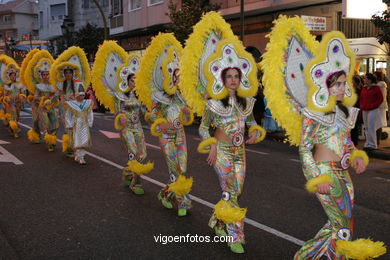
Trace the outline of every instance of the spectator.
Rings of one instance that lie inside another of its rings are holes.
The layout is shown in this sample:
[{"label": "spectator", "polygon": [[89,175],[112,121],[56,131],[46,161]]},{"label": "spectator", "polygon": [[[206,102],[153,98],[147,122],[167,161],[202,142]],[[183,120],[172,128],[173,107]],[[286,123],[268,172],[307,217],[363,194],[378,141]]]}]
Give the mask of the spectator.
[{"label": "spectator", "polygon": [[377,84],[376,77],[371,73],[367,73],[364,78],[365,85],[361,91],[360,100],[360,107],[363,112],[362,112],[365,129],[366,143],[365,141],[364,149],[368,151],[377,149],[377,143],[376,130],[381,128],[380,108],[379,108],[383,101],[383,97],[382,92],[380,88]]},{"label": "spectator", "polygon": [[373,73],[376,76],[377,80],[377,84],[380,88],[382,92],[383,100],[382,104],[379,107],[379,111],[381,122],[381,126],[377,131],[377,145],[379,146],[380,141],[381,139],[382,131],[382,127],[386,127],[387,125],[387,113],[388,109],[387,96],[387,85],[384,80],[385,77],[383,72],[381,71],[377,71]]},{"label": "spectator", "polygon": [[97,102],[94,92],[91,87],[89,87],[86,93],[86,99],[90,99],[92,101],[93,105],[93,111],[96,111],[98,108]]},{"label": "spectator", "polygon": [[[355,123],[355,127],[351,130],[351,138],[355,146],[359,145],[358,144],[359,133],[361,132],[361,126],[363,122],[362,116],[362,112],[360,110],[357,119]],[[355,75],[353,78],[353,85],[358,98],[357,101],[355,105],[355,107],[360,108],[360,95],[364,84],[363,80],[360,75]]]}]

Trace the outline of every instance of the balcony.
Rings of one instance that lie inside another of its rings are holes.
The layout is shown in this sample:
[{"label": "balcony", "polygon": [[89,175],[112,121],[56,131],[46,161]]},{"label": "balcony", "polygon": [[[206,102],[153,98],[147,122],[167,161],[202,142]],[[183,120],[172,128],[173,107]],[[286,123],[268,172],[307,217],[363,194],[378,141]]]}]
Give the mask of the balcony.
[{"label": "balcony", "polygon": [[17,29],[17,26],[15,22],[13,21],[9,21],[5,22],[1,21],[0,24],[0,30],[15,29]]},{"label": "balcony", "polygon": [[110,18],[110,28],[115,28],[124,26],[123,25],[123,15],[121,14],[122,15],[117,15]]}]

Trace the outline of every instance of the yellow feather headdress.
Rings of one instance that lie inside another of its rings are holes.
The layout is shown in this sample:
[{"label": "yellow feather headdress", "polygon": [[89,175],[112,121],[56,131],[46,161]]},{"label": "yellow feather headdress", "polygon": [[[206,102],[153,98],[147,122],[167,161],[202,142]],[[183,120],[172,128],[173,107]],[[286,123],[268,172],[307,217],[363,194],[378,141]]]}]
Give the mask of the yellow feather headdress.
[{"label": "yellow feather headdress", "polygon": [[24,58],[22,62],[20,74],[21,74],[21,81],[24,86],[27,86],[27,84],[24,77],[25,75],[25,71],[29,62],[30,62],[34,55],[39,52],[39,49],[35,48],[31,50],[27,53],[27,54],[25,58]]},{"label": "yellow feather headdress", "polygon": [[127,54],[122,47],[118,45],[115,41],[105,41],[99,48],[96,54],[94,63],[92,71],[92,86],[95,92],[96,96],[101,103],[113,113],[117,112],[115,108],[115,101],[116,95],[124,95],[119,91],[118,91],[117,87],[121,79],[119,74],[125,63],[128,58]]},{"label": "yellow feather headdress", "polygon": [[130,91],[130,89],[128,85],[128,79],[127,81],[128,76],[133,74],[134,76],[138,71],[140,66],[140,62],[141,56],[137,54],[129,54],[125,62],[120,66],[117,72],[117,76],[119,80],[117,84],[117,90],[123,93]]},{"label": "yellow feather headdress", "polygon": [[[74,72],[73,76],[75,80],[80,80],[87,89],[90,83],[90,68],[85,52],[81,48],[76,46],[72,46],[66,50],[59,56],[57,58],[51,68],[50,75],[50,79],[53,86],[57,86],[59,82],[64,81],[63,71],[66,66],[69,66],[69,68],[74,68],[78,67],[80,71],[78,74]],[[67,64],[60,64],[65,62]],[[71,63],[72,65],[68,64]]]},{"label": "yellow feather headdress", "polygon": [[195,113],[201,116],[204,114],[205,108],[205,103],[207,98],[206,87],[206,80],[203,71],[204,64],[209,56],[214,53],[219,42],[224,39],[238,39],[233,33],[228,23],[216,12],[212,11],[203,15],[201,20],[194,26],[192,34],[188,38],[180,60],[181,76],[179,86],[180,91],[187,103]]},{"label": "yellow feather headdress", "polygon": [[[42,83],[41,72],[44,71],[50,71],[53,63],[54,63],[54,60],[50,53],[46,50],[40,50],[33,55],[27,65],[24,74],[24,81],[26,82],[26,86],[30,93],[35,94],[36,84]],[[56,91],[56,85],[53,85],[53,87]]]},{"label": "yellow feather headdress", "polygon": [[2,54],[0,56],[0,85],[6,84],[10,84],[11,82],[9,78],[9,73],[11,72],[15,72],[17,76],[17,77],[16,81],[19,82],[20,80],[20,69],[14,59],[6,55]]},{"label": "yellow feather headdress", "polygon": [[149,46],[146,50],[141,62],[140,68],[135,79],[135,91],[138,96],[141,103],[145,105],[150,112],[152,108],[152,93],[157,92],[164,91],[168,93],[174,90],[171,86],[171,80],[166,80],[173,76],[175,71],[169,71],[170,65],[168,66],[171,62],[173,67],[175,64],[175,59],[179,59],[182,51],[182,47],[172,33],[159,33],[157,36],[153,37]]}]

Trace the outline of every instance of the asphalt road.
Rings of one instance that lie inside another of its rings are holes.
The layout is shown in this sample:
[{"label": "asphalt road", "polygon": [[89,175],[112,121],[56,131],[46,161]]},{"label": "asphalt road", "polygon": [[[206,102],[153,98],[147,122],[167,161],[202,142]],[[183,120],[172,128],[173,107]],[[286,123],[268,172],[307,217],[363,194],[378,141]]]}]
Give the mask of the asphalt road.
[{"label": "asphalt road", "polygon": [[[247,173],[243,193],[239,202],[241,207],[248,207],[245,229],[246,241],[246,254],[238,255],[231,253],[225,243],[199,242],[163,243],[154,241],[156,237],[177,236],[209,236],[213,239],[213,233],[208,227],[208,220],[212,212],[212,207],[220,198],[220,189],[216,173],[206,164],[206,155],[197,154],[196,148],[199,141],[196,124],[186,128],[189,158],[187,175],[195,178],[191,194],[193,198],[193,208],[186,217],[177,217],[176,211],[163,208],[156,196],[160,188],[169,178],[166,165],[158,146],[158,139],[150,135],[150,131],[145,129],[148,154],[148,159],[154,161],[155,169],[144,178],[145,195],[136,196],[121,184],[121,168],[126,164],[127,154],[119,139],[108,137],[100,131],[114,132],[112,115],[106,114],[96,114],[92,134],[93,146],[86,158],[88,164],[82,167],[63,155],[59,143],[53,153],[48,152],[44,144],[30,144],[25,135],[31,124],[31,116],[28,111],[22,114],[22,139],[13,139],[4,127],[0,127],[0,259],[158,259],[162,258],[177,259],[274,259],[278,260],[291,259],[301,243],[313,237],[325,223],[327,218],[316,198],[304,190],[305,181],[300,166],[297,149],[280,142],[267,139],[261,143],[247,147]],[[351,174],[355,187],[355,229],[354,238],[370,238],[383,241],[390,247],[390,161],[372,160],[368,170],[364,175]],[[390,259],[388,254],[378,259]]]}]

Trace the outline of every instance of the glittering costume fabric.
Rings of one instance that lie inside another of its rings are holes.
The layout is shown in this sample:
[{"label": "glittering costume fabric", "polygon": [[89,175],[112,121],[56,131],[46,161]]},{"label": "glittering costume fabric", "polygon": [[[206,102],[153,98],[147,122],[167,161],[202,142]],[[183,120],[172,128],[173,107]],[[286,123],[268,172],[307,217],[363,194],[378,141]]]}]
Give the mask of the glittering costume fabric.
[{"label": "glittering costume fabric", "polygon": [[[159,138],[160,146],[168,167],[169,177],[169,183],[173,183],[178,179],[179,175],[185,175],[187,168],[187,152],[186,139],[184,129],[180,122],[180,112],[185,103],[177,92],[172,96],[168,96],[165,94],[154,103],[151,120],[154,121],[160,115],[166,119],[170,123],[174,125],[175,129],[168,129],[167,134],[162,134]],[[160,195],[165,199],[171,202],[175,202],[178,204],[178,208],[189,209],[192,207],[190,198],[188,194],[182,195],[178,195],[168,190],[168,185],[160,191]]]},{"label": "glittering costume fabric", "polygon": [[[34,103],[34,106],[37,111],[37,117],[39,125],[39,129],[43,130],[50,134],[55,135],[57,131],[59,126],[57,112],[53,106],[46,106],[43,104],[45,100],[51,100],[51,103],[54,104],[58,101],[58,97],[55,96],[55,92],[53,87],[49,84],[40,83],[36,85],[37,88],[34,97],[40,99],[40,101]],[[36,123],[34,120],[34,127]]]},{"label": "glittering costume fabric", "polygon": [[[22,88],[21,84],[13,83],[9,85],[4,85],[4,99],[8,97],[10,101],[5,104],[5,111],[6,113],[11,115],[11,118],[6,118],[6,122],[12,121],[17,122],[19,121],[20,112],[22,107],[22,101],[19,95],[22,94]],[[15,130],[10,130],[13,131],[20,132],[19,128]]]},{"label": "glittering costume fabric", "polygon": [[66,101],[65,105],[66,111],[65,118],[66,128],[71,130],[72,137],[73,143],[73,147],[75,150],[89,148],[91,145],[91,139],[90,132],[89,128],[92,127],[93,121],[92,102],[88,99],[89,100],[84,99],[83,101],[79,102],[75,100]]},{"label": "glittering costume fabric", "polygon": [[[132,90],[129,94],[129,100],[124,101],[117,99],[116,102],[116,112],[125,114],[126,119],[127,123],[120,133],[121,139],[127,150],[129,160],[136,160],[141,163],[145,160],[147,156],[145,140],[144,134],[141,123],[140,119],[141,113],[145,113],[145,109],[140,104],[135,96],[134,92]],[[129,171],[127,167],[123,169],[123,174],[125,178],[131,178],[130,188],[141,184],[141,179],[138,175],[134,173]]]},{"label": "glittering costume fabric", "polygon": [[[221,130],[226,135],[232,139],[232,142],[221,141],[217,141],[217,157],[214,168],[218,176],[222,192],[222,200],[226,201],[234,208],[239,208],[238,199],[242,191],[245,178],[246,166],[245,144],[244,140],[245,124],[249,126],[256,125],[252,112],[254,99],[247,99],[247,109],[242,111],[235,98],[229,98],[229,108],[224,108],[221,101],[213,100],[209,100],[206,104],[206,111],[199,129],[199,133],[203,140],[207,139],[211,137],[209,131],[211,125]],[[233,223],[226,224],[221,219],[220,221],[214,213],[209,221],[209,225],[212,229],[216,226],[220,229],[226,229],[228,235],[233,237],[233,243],[244,243],[244,225],[243,220]]]},{"label": "glittering costume fabric", "polygon": [[66,118],[66,109],[65,102],[71,100],[70,97],[75,94],[74,93],[73,89],[71,87],[71,82],[66,82],[67,86],[64,92],[64,83],[62,82],[57,85],[58,90],[56,95],[60,97],[60,103],[58,107],[58,111],[60,120],[65,130],[66,134],[68,134],[70,139],[69,142],[68,148],[68,152],[71,152],[73,148],[73,137],[72,130],[66,127],[65,116]]},{"label": "glittering costume fabric", "polygon": [[[330,176],[334,186],[329,195],[315,193],[325,211],[328,217],[328,221],[315,237],[305,243],[295,256],[295,259],[318,259],[322,256],[326,256],[329,259],[346,259],[342,256],[336,256],[336,243],[338,239],[346,240],[350,240],[353,232],[353,217],[352,213],[354,201],[354,191],[352,182],[347,169],[349,166],[349,154],[356,149],[353,144],[349,136],[349,132],[354,123],[355,119],[347,121],[344,116],[335,116],[335,122],[331,125],[324,125],[312,119],[305,117],[303,121],[303,127],[300,148],[300,155],[303,167],[303,171],[307,181],[325,174]],[[315,162],[312,153],[314,146],[319,144],[323,145],[340,157],[340,161]]]}]

